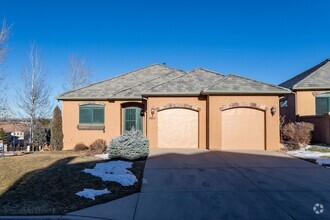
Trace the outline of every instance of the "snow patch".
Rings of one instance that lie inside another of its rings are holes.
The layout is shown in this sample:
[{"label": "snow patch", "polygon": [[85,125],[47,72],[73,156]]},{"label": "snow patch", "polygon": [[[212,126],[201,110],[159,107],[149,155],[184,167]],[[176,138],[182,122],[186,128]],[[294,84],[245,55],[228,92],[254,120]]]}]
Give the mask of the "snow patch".
[{"label": "snow patch", "polygon": [[314,159],[316,160],[322,157],[323,156],[330,156],[330,153],[328,152],[322,152],[310,151],[306,150],[310,147],[305,147],[307,148],[302,148],[298,150],[292,151],[288,151],[287,154],[297,157],[299,157],[305,159]]},{"label": "snow patch", "polygon": [[325,165],[329,166],[330,164],[330,158],[320,158],[316,160],[316,163],[319,165]]},{"label": "snow patch", "polygon": [[85,188],[84,190],[77,193],[75,194],[78,196],[90,199],[95,200],[95,197],[98,196],[111,193],[111,191],[110,191],[106,188],[102,190],[87,189]]},{"label": "snow patch", "polygon": [[109,159],[109,157],[108,153],[103,153],[105,154],[97,154],[93,157],[96,157],[102,159]]},{"label": "snow patch", "polygon": [[127,170],[128,168],[132,168],[132,162],[128,162],[119,160],[117,161],[112,161],[104,163],[97,163],[93,169],[86,169],[82,172],[88,173],[94,176],[99,177],[104,181],[109,181],[116,182],[122,185],[123,186],[129,186],[133,185],[138,181],[136,177],[131,171]]},{"label": "snow patch", "polygon": [[315,163],[322,166],[326,166],[326,167],[330,166],[330,158],[321,158],[324,157],[330,157],[330,152],[326,152],[308,151],[308,149],[312,146],[307,146],[307,147],[299,149],[299,150],[292,151],[288,151],[287,154],[304,159],[310,159],[315,160]]}]

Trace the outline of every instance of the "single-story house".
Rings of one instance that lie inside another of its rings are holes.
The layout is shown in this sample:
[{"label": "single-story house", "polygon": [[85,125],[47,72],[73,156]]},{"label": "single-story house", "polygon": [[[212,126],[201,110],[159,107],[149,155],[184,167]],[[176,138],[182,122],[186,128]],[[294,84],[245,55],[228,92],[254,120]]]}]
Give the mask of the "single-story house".
[{"label": "single-story house", "polygon": [[326,59],[326,60],[301,73],[286,81],[280,84],[280,86],[292,90],[292,93],[287,95],[281,99],[281,115],[285,116],[287,121],[296,121],[298,115],[301,116],[322,115],[326,113],[330,112],[330,59]]},{"label": "single-story house", "polygon": [[280,86],[293,90],[291,94],[288,94],[281,98],[280,105],[280,114],[285,117],[285,122],[289,122],[302,121],[314,124],[313,141],[330,144],[330,114],[329,116],[330,108],[330,59],[326,59],[326,60],[296,76],[280,84]]},{"label": "single-story house", "polygon": [[233,149],[244,149],[275,150],[279,149],[280,136],[279,131],[279,97],[285,94],[290,94],[290,90],[278,86],[272,85],[231,74],[224,75],[208,70],[200,68],[187,72],[169,67],[165,65],[156,64],[136,70],[72,91],[66,92],[56,98],[62,101],[64,142],[64,149],[72,149],[79,142],[89,144],[96,139],[103,139],[109,142],[113,138],[134,127],[142,131],[149,140],[151,148],[194,148],[228,150]]}]

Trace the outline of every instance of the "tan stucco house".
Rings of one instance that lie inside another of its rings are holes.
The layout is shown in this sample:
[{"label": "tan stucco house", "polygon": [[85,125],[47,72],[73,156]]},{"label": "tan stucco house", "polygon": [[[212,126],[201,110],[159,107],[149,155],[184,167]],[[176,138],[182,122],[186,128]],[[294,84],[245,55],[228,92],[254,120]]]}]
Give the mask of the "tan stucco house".
[{"label": "tan stucco house", "polygon": [[224,75],[200,68],[187,72],[158,64],[135,70],[61,95],[56,98],[62,101],[64,142],[64,149],[72,149],[76,143],[81,142],[88,144],[99,138],[109,141],[133,127],[142,131],[150,141],[150,148],[194,148],[228,150],[233,149],[244,149],[275,150],[279,149],[279,96],[290,93],[290,90],[234,75]]},{"label": "tan stucco house", "polygon": [[326,60],[307,70],[280,84],[281,87],[287,88],[293,91],[292,93],[287,95],[281,99],[281,115],[285,116],[287,122],[292,121],[296,121],[298,116],[305,116],[322,115],[326,113],[330,112],[330,60],[326,58]]}]

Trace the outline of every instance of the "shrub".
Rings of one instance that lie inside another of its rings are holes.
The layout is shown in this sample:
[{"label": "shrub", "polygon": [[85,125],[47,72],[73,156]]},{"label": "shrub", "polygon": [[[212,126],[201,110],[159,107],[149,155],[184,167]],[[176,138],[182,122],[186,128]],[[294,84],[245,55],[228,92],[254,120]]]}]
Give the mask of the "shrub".
[{"label": "shrub", "polygon": [[107,145],[105,140],[101,139],[99,139],[95,140],[92,144],[91,143],[89,147],[90,151],[92,151],[96,153],[104,153],[106,151]]},{"label": "shrub", "polygon": [[62,117],[60,108],[57,105],[53,113],[53,118],[50,125],[51,132],[50,145],[51,149],[54,150],[62,150],[63,146],[63,138],[62,121]]},{"label": "shrub", "polygon": [[81,151],[88,150],[88,148],[85,144],[81,143],[77,143],[74,148],[75,151]]},{"label": "shrub", "polygon": [[114,139],[112,139],[110,143],[108,149],[109,153],[109,158],[112,159],[117,158],[130,160],[134,160],[147,157],[149,153],[149,143],[148,139],[144,136],[142,132],[133,128],[131,129],[133,130],[127,131],[122,135]]},{"label": "shrub", "polygon": [[330,151],[330,147],[317,146],[313,146],[311,147],[310,147],[307,149],[308,151],[321,152],[329,153]]},{"label": "shrub", "polygon": [[297,149],[306,145],[310,143],[311,139],[311,133],[314,129],[314,125],[310,123],[302,122],[297,122],[293,123],[290,123],[286,124],[283,128],[283,138],[287,140],[293,149]]}]

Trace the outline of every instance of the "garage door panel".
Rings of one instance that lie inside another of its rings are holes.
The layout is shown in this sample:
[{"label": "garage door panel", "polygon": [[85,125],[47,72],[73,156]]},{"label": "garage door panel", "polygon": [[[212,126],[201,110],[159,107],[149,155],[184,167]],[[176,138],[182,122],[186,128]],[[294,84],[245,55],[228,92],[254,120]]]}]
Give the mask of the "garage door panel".
[{"label": "garage door panel", "polygon": [[158,147],[163,148],[198,148],[198,112],[186,109],[170,109],[166,110],[158,112]]},{"label": "garage door panel", "polygon": [[222,112],[222,150],[240,149],[263,150],[265,149],[265,117],[264,112],[259,110],[247,108],[235,108]]}]

